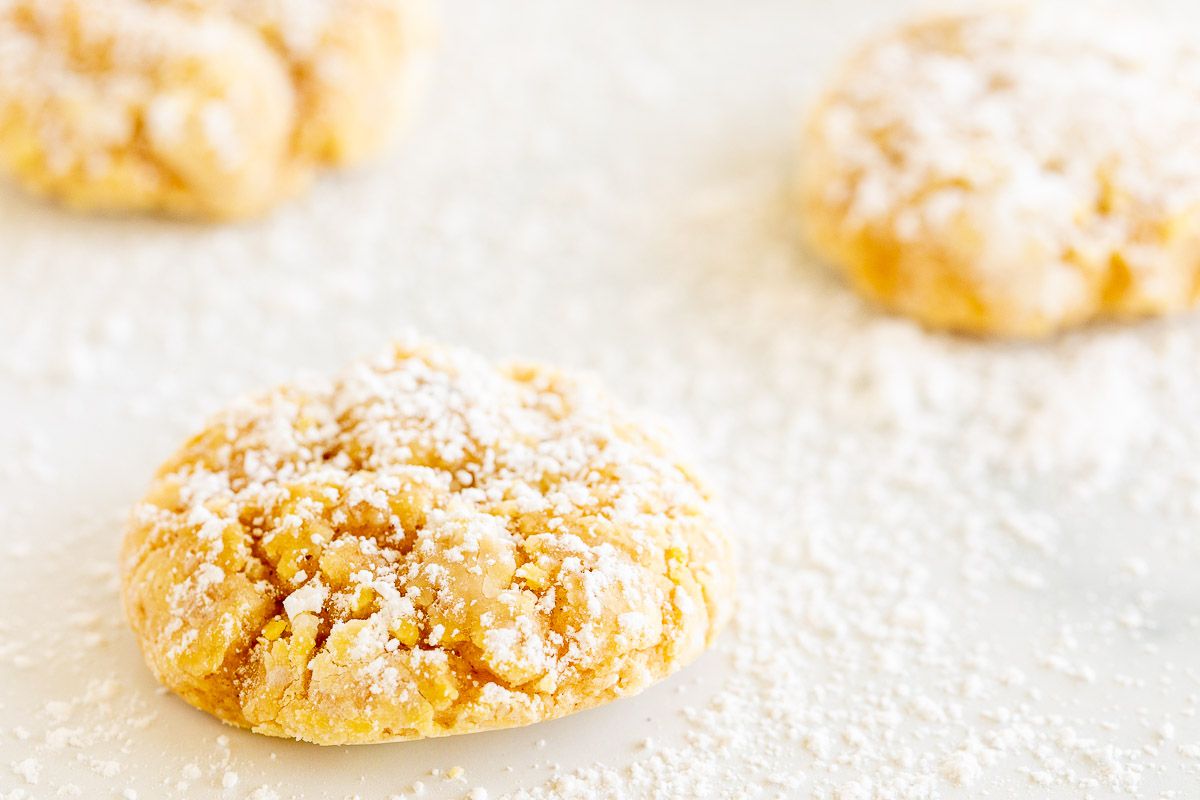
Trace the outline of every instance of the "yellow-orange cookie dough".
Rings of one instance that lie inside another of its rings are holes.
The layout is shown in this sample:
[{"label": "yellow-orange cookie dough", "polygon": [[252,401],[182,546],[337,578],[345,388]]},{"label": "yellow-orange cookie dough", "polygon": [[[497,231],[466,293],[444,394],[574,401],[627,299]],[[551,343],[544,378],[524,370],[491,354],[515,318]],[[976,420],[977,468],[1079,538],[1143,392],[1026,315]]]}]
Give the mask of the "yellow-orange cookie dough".
[{"label": "yellow-orange cookie dough", "polygon": [[972,11],[920,20],[868,44],[852,59],[819,104],[806,131],[801,158],[802,209],[809,238],[819,252],[845,269],[859,289],[879,302],[934,327],[1017,336],[1037,336],[1097,318],[1127,318],[1186,309],[1196,305],[1200,275],[1200,55],[1193,41],[1151,21],[1095,7],[1066,9],[1040,3],[1025,8]]},{"label": "yellow-orange cookie dough", "polygon": [[428,25],[419,0],[0,0],[0,168],[31,190],[82,209],[151,211],[222,220],[257,215],[303,188],[318,167],[356,162],[383,147],[399,125],[423,66]]},{"label": "yellow-orange cookie dough", "polygon": [[148,495],[132,514],[122,554],[123,600],[148,664],[159,679],[190,703],[235,725],[323,744],[364,743],[471,732],[550,719],[637,692],[692,660],[710,643],[731,612],[730,542],[714,522],[705,490],[652,432],[610,402],[595,384],[534,364],[496,365],[468,352],[408,341],[378,360],[353,366],[333,381],[283,387],[219,414],[160,470]]}]

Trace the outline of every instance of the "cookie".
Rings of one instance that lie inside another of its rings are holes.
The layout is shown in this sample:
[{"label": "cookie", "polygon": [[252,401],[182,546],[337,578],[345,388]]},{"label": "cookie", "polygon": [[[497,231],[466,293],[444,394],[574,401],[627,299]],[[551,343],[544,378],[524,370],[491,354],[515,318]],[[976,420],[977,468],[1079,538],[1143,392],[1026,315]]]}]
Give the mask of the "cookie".
[{"label": "cookie", "polygon": [[1035,337],[1095,319],[1132,318],[1189,309],[1196,304],[1200,279],[1200,159],[1188,143],[1200,141],[1200,52],[1186,37],[1146,19],[1096,7],[1074,10],[1039,4],[1017,9],[978,10],[920,20],[869,43],[851,60],[815,110],[802,143],[800,191],[804,223],[815,251],[842,267],[864,295],[930,326],[978,333]]},{"label": "cookie", "polygon": [[0,168],[31,190],[81,209],[149,211],[188,217],[230,219],[258,215],[301,190],[319,167],[355,163],[380,150],[391,138],[404,115],[425,60],[428,23],[418,0],[317,0],[298,4],[269,0],[0,0]]},{"label": "cookie", "polygon": [[612,403],[594,383],[534,364],[496,365],[473,354],[413,340],[374,361],[353,366],[335,380],[283,387],[222,412],[161,468],[148,495],[132,513],[122,553],[123,602],[148,664],[160,681],[196,707],[255,732],[325,744],[366,743],[464,733],[551,719],[631,694],[684,666],[710,644],[731,613],[732,581],[730,542],[714,520],[707,492],[650,429]]}]

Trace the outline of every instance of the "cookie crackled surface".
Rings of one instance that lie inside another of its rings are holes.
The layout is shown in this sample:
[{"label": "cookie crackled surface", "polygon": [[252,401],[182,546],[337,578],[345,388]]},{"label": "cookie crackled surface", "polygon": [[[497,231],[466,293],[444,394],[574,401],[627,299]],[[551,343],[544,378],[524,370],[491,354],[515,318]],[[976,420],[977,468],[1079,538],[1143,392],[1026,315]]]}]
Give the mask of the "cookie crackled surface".
[{"label": "cookie crackled surface", "polygon": [[1039,3],[1025,7],[973,10],[923,19],[879,37],[853,57],[815,110],[805,135],[801,159],[801,193],[805,226],[816,251],[844,268],[858,288],[872,299],[934,327],[1017,336],[1039,336],[1094,319],[1139,317],[1194,308],[1200,295],[1200,159],[1191,143],[1200,141],[1200,52],[1193,37],[1154,20],[1103,6],[1082,9]]},{"label": "cookie crackled surface", "polygon": [[706,491],[653,433],[611,402],[595,384],[536,364],[496,365],[468,352],[412,340],[327,382],[288,386],[231,407],[213,419],[161,468],[146,499],[133,510],[123,549],[123,593],[127,612],[150,668],[163,683],[196,707],[258,732],[327,744],[380,742],[520,725],[556,717],[636,692],[695,658],[713,639],[731,612],[730,543],[713,518]]}]

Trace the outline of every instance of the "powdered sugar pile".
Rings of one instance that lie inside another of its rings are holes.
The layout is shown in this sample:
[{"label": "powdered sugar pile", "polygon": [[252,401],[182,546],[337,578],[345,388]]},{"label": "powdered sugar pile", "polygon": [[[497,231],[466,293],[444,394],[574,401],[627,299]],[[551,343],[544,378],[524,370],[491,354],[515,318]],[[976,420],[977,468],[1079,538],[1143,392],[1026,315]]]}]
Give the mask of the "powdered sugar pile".
[{"label": "powdered sugar pile", "polygon": [[[491,797],[1144,798],[1190,798],[1200,793],[1200,596],[1198,590],[1200,331],[1195,319],[1089,330],[1037,346],[993,345],[928,334],[861,304],[839,280],[795,252],[788,180],[800,116],[821,75],[880,11],[854,2],[811,19],[790,2],[768,0],[746,15],[715,1],[589,5],[526,0],[447,9],[442,75],[409,145],[383,172],[324,182],[309,200],[256,227],[210,229],[68,217],[9,196],[0,199],[6,255],[0,265],[0,405],[16,423],[0,429],[0,576],[4,590],[0,674],[0,797],[117,796],[128,787],[143,797],[460,798],[480,787]],[[597,371],[619,396],[667,416],[693,444],[740,537],[740,613],[715,653],[643,696],[535,728],[378,748],[321,749],[241,734],[157,694],[119,615],[111,574],[122,517],[153,469],[201,418],[241,391],[266,387],[303,369],[328,372],[410,327],[496,355],[516,354]],[[117,681],[109,706],[83,704],[89,682]],[[71,745],[73,728],[109,732]]]}]

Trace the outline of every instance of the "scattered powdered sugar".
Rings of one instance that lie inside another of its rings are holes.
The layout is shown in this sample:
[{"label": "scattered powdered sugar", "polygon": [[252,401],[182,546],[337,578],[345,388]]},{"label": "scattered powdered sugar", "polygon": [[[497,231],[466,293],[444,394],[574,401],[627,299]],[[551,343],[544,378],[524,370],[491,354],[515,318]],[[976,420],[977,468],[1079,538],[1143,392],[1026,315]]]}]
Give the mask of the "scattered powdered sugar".
[{"label": "scattered powdered sugar", "polygon": [[13,762],[12,771],[26,783],[32,785],[38,784],[42,769],[42,764],[35,758],[29,757],[17,762]]},{"label": "scattered powdered sugar", "polygon": [[[524,0],[447,9],[445,80],[405,156],[377,175],[323,185],[313,197],[258,227],[209,229],[77,218],[1,195],[5,291],[0,294],[0,406],[21,423],[0,429],[0,562],[5,610],[0,628],[0,798],[118,796],[126,787],[152,798],[220,797],[226,774],[240,776],[228,798],[461,798],[480,788],[491,798],[810,797],[827,800],[969,797],[1192,799],[1200,786],[1200,598],[1197,594],[1200,434],[1197,319],[1092,329],[1032,347],[936,337],[863,305],[839,281],[799,258],[789,243],[788,157],[819,66],[833,62],[864,7],[830,8],[821,24],[782,1],[737,16],[704,3],[583,5]],[[113,571],[122,516],[152,471],[201,417],[240,393],[376,350],[402,325],[498,355],[515,353],[598,371],[616,393],[666,415],[688,436],[739,537],[739,614],[713,655],[644,696],[532,729],[375,748],[319,749],[227,730],[155,688],[120,614]],[[42,766],[35,786],[12,769],[29,759]],[[468,782],[442,780],[455,763],[467,768]],[[520,14],[520,34],[496,36]]]}]

